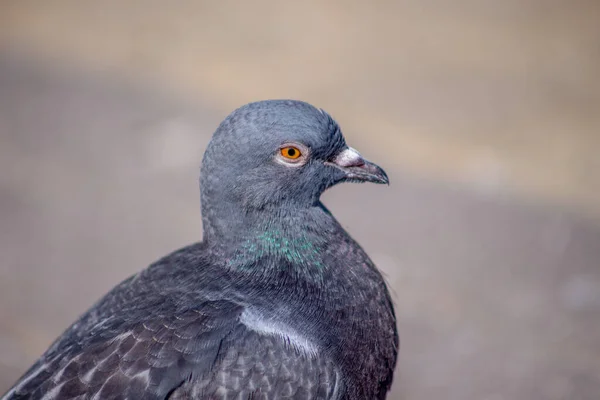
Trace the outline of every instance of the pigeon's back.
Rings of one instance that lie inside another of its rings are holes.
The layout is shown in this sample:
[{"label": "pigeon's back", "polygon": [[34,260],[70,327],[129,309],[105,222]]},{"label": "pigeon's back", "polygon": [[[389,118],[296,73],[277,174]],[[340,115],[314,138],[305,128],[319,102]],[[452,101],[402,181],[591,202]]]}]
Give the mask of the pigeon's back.
[{"label": "pigeon's back", "polygon": [[[195,245],[174,253],[140,274],[127,280],[113,290],[68,330],[24,376],[20,382],[7,394],[6,399],[61,399],[80,398],[176,398],[187,399],[210,398],[247,398],[259,394],[272,398],[331,398],[337,384],[334,365],[314,355],[307,356],[304,349],[291,349],[276,335],[264,335],[251,330],[240,321],[246,306],[241,305],[245,293],[236,293],[234,288],[227,289],[230,277],[203,263],[201,245]],[[200,293],[194,293],[179,279],[190,265],[204,270],[197,279],[206,279],[204,287],[192,286]]]},{"label": "pigeon's back", "polygon": [[[369,321],[350,319],[340,324],[340,317],[348,317],[347,298],[343,287],[332,288],[330,299],[311,299],[315,283],[305,282],[304,288],[293,288],[278,284],[266,288],[243,275],[226,273],[222,266],[214,267],[205,261],[203,245],[197,244],[176,252],[119,285],[68,329],[7,395],[4,399],[66,399],[79,398],[168,399],[286,398],[305,399],[365,398],[350,395],[352,390],[362,393],[361,387],[347,384],[371,368],[380,369],[381,399],[387,392],[395,359],[395,345],[388,347],[387,363],[380,363],[363,356],[361,347],[375,339],[379,328]],[[355,324],[362,323],[377,330],[351,333]],[[391,312],[384,295],[382,312]],[[340,277],[326,276],[336,286]],[[294,279],[283,272],[279,278]],[[383,334],[382,341],[393,339]],[[393,335],[390,325],[386,331]],[[362,307],[370,308],[367,302]]]}]

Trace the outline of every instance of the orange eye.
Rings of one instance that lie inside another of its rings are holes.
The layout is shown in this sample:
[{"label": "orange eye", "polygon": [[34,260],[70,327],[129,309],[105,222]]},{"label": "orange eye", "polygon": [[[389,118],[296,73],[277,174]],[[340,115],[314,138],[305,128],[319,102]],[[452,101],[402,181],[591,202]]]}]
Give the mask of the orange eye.
[{"label": "orange eye", "polygon": [[292,146],[286,146],[288,147],[281,148],[280,152],[283,157],[291,160],[295,160],[299,158],[302,154],[300,150],[296,147]]}]

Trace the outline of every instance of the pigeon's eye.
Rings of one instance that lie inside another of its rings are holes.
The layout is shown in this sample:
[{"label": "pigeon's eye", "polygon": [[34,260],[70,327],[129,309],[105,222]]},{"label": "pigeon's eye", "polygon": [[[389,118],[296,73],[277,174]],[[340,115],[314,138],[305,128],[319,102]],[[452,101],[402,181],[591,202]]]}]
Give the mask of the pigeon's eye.
[{"label": "pigeon's eye", "polygon": [[282,144],[278,149],[275,155],[275,161],[288,167],[300,167],[306,164],[309,158],[310,154],[310,149],[306,146],[300,143],[291,142]]},{"label": "pigeon's eye", "polygon": [[300,158],[302,154],[302,152],[297,147],[293,146],[287,146],[280,149],[280,154],[285,158],[291,160],[296,160]]}]

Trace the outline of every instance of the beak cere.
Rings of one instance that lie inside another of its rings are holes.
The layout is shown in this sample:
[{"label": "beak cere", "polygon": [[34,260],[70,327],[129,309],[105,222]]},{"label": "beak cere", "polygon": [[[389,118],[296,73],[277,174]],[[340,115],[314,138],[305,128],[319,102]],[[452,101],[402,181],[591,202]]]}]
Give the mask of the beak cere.
[{"label": "beak cere", "polygon": [[359,152],[352,148],[348,147],[339,153],[330,164],[344,171],[348,180],[361,181],[385,184],[389,184],[389,180],[384,170],[379,166],[364,159]]},{"label": "beak cere", "polygon": [[344,150],[337,155],[334,160],[335,164],[343,168],[356,166],[356,167],[364,165],[364,160],[358,151],[348,146],[348,148]]}]

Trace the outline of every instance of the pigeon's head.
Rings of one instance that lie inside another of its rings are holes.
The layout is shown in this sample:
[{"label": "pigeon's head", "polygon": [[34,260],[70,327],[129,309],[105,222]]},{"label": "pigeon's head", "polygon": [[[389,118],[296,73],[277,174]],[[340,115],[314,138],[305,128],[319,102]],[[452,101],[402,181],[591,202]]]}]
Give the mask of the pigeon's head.
[{"label": "pigeon's head", "polygon": [[346,145],[344,138],[337,124],[327,113],[304,102],[287,100],[271,100],[248,104],[234,111],[221,124],[213,136],[204,156],[201,177],[203,212],[211,212],[214,207],[227,207],[233,214],[236,208],[245,211],[272,209],[281,210],[312,207],[318,204],[320,195],[328,188],[342,181],[388,183],[388,177],[380,167],[364,159],[357,151]]}]

